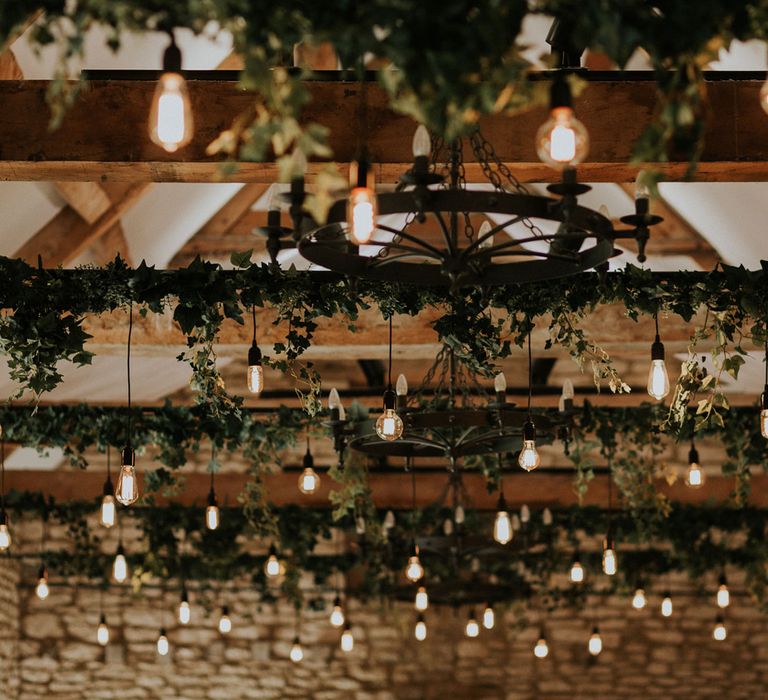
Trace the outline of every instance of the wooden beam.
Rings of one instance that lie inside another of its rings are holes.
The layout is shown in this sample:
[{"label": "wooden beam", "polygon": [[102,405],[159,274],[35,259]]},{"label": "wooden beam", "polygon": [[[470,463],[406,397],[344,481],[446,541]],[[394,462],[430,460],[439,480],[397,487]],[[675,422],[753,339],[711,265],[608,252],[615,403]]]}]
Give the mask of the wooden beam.
[{"label": "wooden beam", "polygon": [[[146,122],[155,85],[150,81],[93,81],[56,132],[48,132],[49,112],[45,102],[46,82],[0,83],[0,144],[0,178],[9,180],[178,181],[209,181],[223,178],[218,159],[206,154],[206,148],[236,116],[252,106],[253,95],[238,88],[236,82],[190,81],[190,94],[196,119],[196,132],[191,144],[177,154],[168,154],[148,140]],[[639,166],[628,165],[634,144],[652,119],[657,105],[657,88],[651,80],[610,81],[591,81],[576,101],[575,108],[592,135],[589,161],[578,168],[582,181],[633,182]],[[758,100],[762,80],[715,80],[707,83],[709,103],[706,144],[697,173],[697,179],[717,181],[765,181],[768,177],[768,141],[762,138],[765,117]],[[480,120],[484,133],[495,146],[500,159],[523,181],[551,181],[559,175],[539,162],[535,152],[535,134],[547,111],[538,107],[513,116],[492,115]],[[416,124],[408,117],[391,112],[384,90],[372,83],[368,91],[369,106],[368,145],[381,182],[393,182],[412,162],[410,138]],[[313,98],[302,117],[330,128],[330,145],[338,162],[346,163],[355,156],[358,123],[348,117],[358,105],[357,83],[321,81],[306,83]],[[273,183],[279,177],[274,163],[243,164],[229,180]],[[658,166],[668,179],[684,179],[688,163],[674,162]],[[467,152],[467,181],[483,181],[481,169]],[[313,163],[310,171],[322,166]]]},{"label": "wooden beam", "polygon": [[119,221],[91,246],[89,252],[93,263],[99,265],[104,265],[114,260],[117,254],[131,266],[134,264],[121,223]]},{"label": "wooden beam", "polygon": [[99,184],[92,182],[63,181],[55,184],[56,189],[69,205],[83,219],[90,224],[98,220],[110,207],[112,203],[106,192]]},{"label": "wooden beam", "polygon": [[244,248],[233,247],[235,241],[228,241],[229,233],[268,189],[269,185],[257,183],[250,183],[245,185],[237,192],[194,234],[174,256],[170,263],[170,267],[180,267],[188,265],[199,253],[199,249],[202,242],[218,241],[219,250],[229,250],[233,252],[247,250],[253,246],[254,242]]},{"label": "wooden beam", "polygon": [[[93,500],[101,496],[105,475],[103,471],[13,471],[6,472],[6,485],[9,490],[37,492],[52,497],[58,501]],[[537,508],[557,508],[573,506],[578,502],[573,487],[573,471],[564,469],[561,474],[553,471],[525,473],[513,472],[505,475],[505,499],[512,510],[524,504]],[[297,488],[298,473],[292,471],[267,475],[264,480],[269,501],[278,506],[292,504],[329,509],[328,493],[337,485],[325,474],[321,475],[321,487],[314,495],[301,495]],[[678,503],[716,506],[726,504],[735,484],[734,477],[710,476],[702,489],[689,489],[679,479],[672,487],[662,478],[655,482],[658,491]],[[368,475],[375,505],[380,508],[411,509],[411,474],[393,472],[379,473],[374,471]],[[443,496],[449,477],[448,472],[421,472],[416,468],[416,489],[417,507],[423,507],[435,503]],[[470,506],[485,510],[495,510],[498,494],[488,494],[484,477],[479,473],[464,472],[463,484]],[[209,475],[202,473],[188,473],[184,475],[184,491],[171,501],[190,505],[204,506],[210,485]],[[216,480],[216,489],[220,504],[236,506],[248,478],[245,474],[219,473]],[[608,506],[608,478],[606,474],[597,474],[590,484],[582,505]],[[752,486],[749,504],[758,507],[768,507],[768,475],[754,474],[751,481]],[[167,499],[158,496],[158,503],[167,503]],[[140,480],[144,481],[139,463]]]}]

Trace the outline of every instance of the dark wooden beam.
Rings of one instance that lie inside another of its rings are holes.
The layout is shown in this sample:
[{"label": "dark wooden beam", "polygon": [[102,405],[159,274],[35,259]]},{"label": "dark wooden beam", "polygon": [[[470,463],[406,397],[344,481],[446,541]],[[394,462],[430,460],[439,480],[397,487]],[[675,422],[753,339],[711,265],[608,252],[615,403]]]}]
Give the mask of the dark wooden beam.
[{"label": "dark wooden beam", "polygon": [[[92,81],[58,130],[50,133],[45,81],[0,82],[0,144],[0,178],[9,180],[86,181],[208,181],[222,178],[217,157],[206,155],[206,148],[238,115],[253,105],[253,95],[238,88],[235,82],[201,80],[189,82],[197,133],[190,145],[177,154],[167,154],[147,137],[147,117],[154,88],[153,81]],[[578,115],[591,132],[590,160],[579,168],[581,180],[631,182],[639,166],[628,166],[635,142],[652,119],[657,106],[657,87],[652,80],[622,80],[623,74],[617,72],[616,79],[592,79],[575,103]],[[766,118],[757,99],[763,79],[708,81],[707,141],[696,178],[715,181],[763,181],[768,179],[768,142],[763,137]],[[382,182],[393,182],[412,162],[411,137],[416,124],[408,117],[391,112],[384,90],[372,83],[369,88],[368,148]],[[498,156],[524,181],[551,181],[559,176],[538,161],[535,151],[535,132],[547,115],[543,107],[512,116],[492,115],[480,120],[483,131],[496,148]],[[358,104],[359,83],[322,80],[307,83],[313,98],[302,117],[330,128],[330,144],[336,161],[343,164],[355,157],[357,121],[350,118]],[[275,163],[245,163],[229,178],[235,181],[272,182],[278,179]],[[684,179],[688,165],[683,161],[659,165],[669,179]],[[467,180],[482,181],[482,171],[467,152]]]}]

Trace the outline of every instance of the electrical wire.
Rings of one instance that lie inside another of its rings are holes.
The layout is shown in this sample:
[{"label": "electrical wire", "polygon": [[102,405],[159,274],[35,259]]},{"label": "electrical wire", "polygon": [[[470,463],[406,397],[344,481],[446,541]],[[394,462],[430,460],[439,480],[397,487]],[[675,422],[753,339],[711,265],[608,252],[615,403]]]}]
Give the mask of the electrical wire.
[{"label": "electrical wire", "polygon": [[528,341],[528,398],[527,403],[528,417],[529,421],[531,417],[532,389],[532,360],[531,337],[532,328],[529,329],[527,341]]},{"label": "electrical wire", "polygon": [[132,447],[133,428],[132,417],[132,405],[131,382],[131,345],[133,321],[132,300],[129,303],[129,322],[127,348],[127,383],[128,405],[128,448]]}]

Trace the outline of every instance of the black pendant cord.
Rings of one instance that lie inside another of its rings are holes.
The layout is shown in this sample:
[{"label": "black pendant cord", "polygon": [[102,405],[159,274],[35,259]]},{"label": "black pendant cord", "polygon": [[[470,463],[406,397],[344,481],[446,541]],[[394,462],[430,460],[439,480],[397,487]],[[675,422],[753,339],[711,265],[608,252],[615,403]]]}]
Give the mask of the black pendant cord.
[{"label": "black pendant cord", "polygon": [[392,354],[393,332],[393,324],[392,315],[390,315],[389,320],[389,340],[388,363],[388,390],[391,391],[392,389]]},{"label": "black pendant cord", "polygon": [[216,461],[216,452],[215,443],[212,443],[211,450],[210,480],[210,489],[211,493],[214,493],[214,481]]},{"label": "black pendant cord", "polygon": [[111,448],[109,443],[106,448],[107,464],[107,482],[111,482]]},{"label": "black pendant cord", "polygon": [[0,440],[0,514],[5,514],[5,440],[4,438]]},{"label": "black pendant cord", "polygon": [[612,507],[612,480],[613,482],[611,466],[612,461],[610,458],[608,461],[608,475],[607,473],[608,481],[608,535],[610,539],[612,535],[612,522],[613,518]]},{"label": "black pendant cord", "polygon": [[654,315],[655,326],[656,338],[657,342],[659,341],[660,337],[659,325],[658,316],[658,310]]},{"label": "black pendant cord", "polygon": [[528,420],[531,420],[532,387],[532,360],[531,337],[531,329],[529,329],[527,341],[528,341],[528,393],[527,402]]},{"label": "black pendant cord", "polygon": [[498,465],[499,469],[498,488],[499,488],[500,500],[504,500],[503,483],[503,459],[501,453],[497,453]]},{"label": "black pendant cord", "polygon": [[253,304],[251,308],[252,314],[252,329],[253,333],[252,338],[252,344],[255,345],[257,344],[256,325],[256,308]]},{"label": "black pendant cord", "polygon": [[768,323],[766,326],[766,333],[764,346],[765,350],[765,379],[764,384],[768,387]]},{"label": "black pendant cord", "polygon": [[412,539],[415,546],[416,526],[416,477],[414,468],[410,458],[406,458],[406,469],[410,469],[411,473],[412,497],[412,510],[411,519]]},{"label": "black pendant cord", "polygon": [[132,299],[129,303],[129,322],[127,348],[127,384],[128,406],[128,447],[132,448],[133,429],[132,412],[131,374],[131,347],[133,320]]}]

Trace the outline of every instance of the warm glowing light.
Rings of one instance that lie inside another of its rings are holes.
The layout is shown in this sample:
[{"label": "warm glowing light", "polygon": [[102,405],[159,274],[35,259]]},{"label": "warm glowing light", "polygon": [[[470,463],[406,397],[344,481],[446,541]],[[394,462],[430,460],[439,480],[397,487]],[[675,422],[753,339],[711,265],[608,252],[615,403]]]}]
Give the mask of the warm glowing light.
[{"label": "warm glowing light", "polygon": [[162,656],[166,656],[169,652],[170,648],[169,641],[167,637],[165,629],[161,629],[156,645],[158,654]]},{"label": "warm glowing light", "polygon": [[431,152],[431,140],[429,132],[424,125],[419,125],[414,134],[412,145],[413,157],[428,157]]},{"label": "warm glowing light", "polygon": [[657,400],[661,400],[667,396],[670,390],[670,384],[667,370],[664,359],[654,359],[651,363],[648,377],[647,390],[648,394],[653,398]]},{"label": "warm glowing light", "polygon": [[347,623],[343,632],[341,636],[340,643],[341,650],[345,652],[351,652],[354,647],[354,638],[349,623]]},{"label": "warm glowing light", "polygon": [[663,599],[661,603],[661,612],[662,616],[666,617],[670,617],[673,613],[673,603],[670,595],[666,594]]},{"label": "warm glowing light", "polygon": [[510,517],[508,511],[504,510],[498,510],[495,518],[493,536],[495,541],[502,545],[504,545],[511,541],[513,537],[512,527]]},{"label": "warm glowing light", "polygon": [[760,423],[761,433],[764,438],[768,438],[768,409],[762,409],[760,415]]},{"label": "warm glowing light", "polygon": [[716,621],[715,627],[713,629],[713,639],[717,641],[724,641],[727,637],[727,630],[724,623],[723,619],[719,616]]},{"label": "warm glowing light", "polygon": [[133,448],[127,447],[122,450],[121,467],[116,488],[115,497],[119,503],[125,506],[130,505],[137,501],[139,497],[138,482],[135,470],[135,454]]},{"label": "warm glowing light", "polygon": [[502,394],[506,392],[507,387],[507,383],[506,378],[502,371],[495,376],[494,381],[494,389],[497,394]]},{"label": "warm glowing light", "polygon": [[405,571],[406,578],[412,582],[418,582],[424,575],[424,570],[419,559],[418,553],[417,553],[409,557],[408,564]]},{"label": "warm glowing light", "polygon": [[315,493],[319,487],[320,482],[320,478],[313,468],[309,467],[303,470],[299,477],[298,483],[298,487],[301,493],[306,495]]},{"label": "warm glowing light", "polygon": [[551,511],[547,506],[542,513],[542,522],[544,526],[548,527],[553,524],[553,516]]},{"label": "warm glowing light", "polygon": [[458,504],[454,510],[454,522],[458,525],[464,524],[465,519],[465,511],[462,505]]},{"label": "warm glowing light", "polygon": [[521,523],[526,523],[530,522],[531,515],[529,506],[526,504],[522,504],[520,511],[520,519]]},{"label": "warm glowing light", "polygon": [[304,656],[303,650],[298,636],[296,636],[293,641],[293,643],[289,654],[291,662],[298,663],[303,660]]},{"label": "warm glowing light", "polygon": [[385,530],[389,530],[394,528],[396,524],[395,514],[392,510],[388,510],[385,515],[383,522],[383,526]]},{"label": "warm glowing light", "polygon": [[191,142],[193,132],[193,123],[192,112],[185,80],[178,72],[167,72],[162,75],[158,83],[153,99],[150,117],[150,136],[152,141],[163,148],[171,154]]},{"label": "warm glowing light", "polygon": [[426,624],[422,615],[419,615],[416,623],[414,629],[414,635],[417,641],[424,641],[427,636],[427,629]]},{"label": "warm glowing light", "polygon": [[408,391],[408,384],[405,375],[401,373],[398,377],[396,384],[395,390],[397,396],[406,396]]},{"label": "warm glowing light", "polygon": [[97,640],[98,644],[102,646],[106,646],[109,642],[110,636],[109,629],[107,625],[105,615],[101,613],[99,624],[97,630]]},{"label": "warm glowing light", "polygon": [[35,590],[37,597],[41,600],[45,600],[49,595],[48,576],[48,571],[45,565],[41,565],[38,572],[38,582]]},{"label": "warm glowing light", "polygon": [[615,550],[612,541],[608,539],[604,540],[602,563],[603,572],[607,575],[612,576],[617,573],[617,559]]},{"label": "warm glowing light", "polygon": [[350,235],[354,242],[361,245],[367,243],[372,237],[376,227],[377,204],[375,192],[369,187],[356,187],[349,193],[347,216]]},{"label": "warm glowing light", "polygon": [[535,440],[523,440],[523,446],[518,459],[518,463],[520,467],[529,472],[540,466],[540,457],[536,449]]},{"label": "warm glowing light", "polygon": [[250,392],[254,394],[260,394],[264,388],[264,383],[263,366],[260,364],[249,364],[247,371],[247,385]]},{"label": "warm glowing light", "polygon": [[474,611],[471,611],[468,619],[466,624],[465,631],[466,636],[470,638],[474,638],[478,637],[480,629],[475,615]]},{"label": "warm glowing light", "polygon": [[344,407],[340,399],[340,397],[336,388],[332,388],[329,393],[328,402],[328,407],[330,411],[338,411],[338,420],[344,421],[346,417]]},{"label": "warm glowing light", "polygon": [[9,527],[8,526],[8,522],[7,515],[3,509],[0,513],[0,552],[6,551],[12,545],[12,539]]},{"label": "warm glowing light", "polygon": [[128,566],[123,547],[121,543],[118,547],[115,558],[113,562],[113,577],[116,582],[122,583],[128,578]]},{"label": "warm glowing light", "polygon": [[716,600],[718,607],[725,608],[729,606],[730,602],[730,595],[728,587],[724,577],[721,577],[718,588],[716,596]]},{"label": "warm glowing light", "polygon": [[185,625],[189,624],[191,617],[191,608],[186,591],[182,591],[181,599],[178,610],[178,617],[180,624]]},{"label": "warm glowing light", "polygon": [[403,430],[403,421],[395,411],[394,408],[386,408],[376,421],[375,428],[377,434],[382,440],[393,441],[398,439],[402,436]]},{"label": "warm glowing light", "polygon": [[116,522],[116,508],[115,499],[111,492],[103,494],[100,510],[100,524],[106,528],[110,528],[114,526]]},{"label": "warm glowing light", "polygon": [[422,612],[427,610],[429,604],[428,595],[425,586],[420,586],[417,591],[414,604],[416,610]]},{"label": "warm glowing light", "polygon": [[483,617],[482,622],[484,629],[490,630],[494,628],[495,624],[495,613],[492,606],[488,605],[485,609],[483,613]]},{"label": "warm glowing light", "polygon": [[281,574],[281,566],[274,544],[270,548],[267,560],[266,559],[264,570],[268,578],[275,578]]},{"label": "warm glowing light", "polygon": [[540,637],[537,642],[534,648],[534,654],[537,658],[542,659],[548,657],[549,650],[547,642],[544,637]]},{"label": "warm glowing light", "polygon": [[218,625],[218,629],[221,634],[228,634],[232,629],[232,623],[231,619],[229,615],[229,611],[227,606],[222,606],[221,615]]},{"label": "warm glowing light", "polygon": [[589,139],[587,131],[583,124],[574,115],[573,110],[569,107],[557,107],[552,109],[550,118],[540,127],[536,135],[537,152],[541,160],[553,167],[560,169],[573,166],[583,161],[587,154],[589,147]]},{"label": "warm glowing light", "polygon": [[338,628],[344,626],[345,619],[340,597],[337,596],[334,600],[332,611],[330,617],[330,621],[331,625]]},{"label": "warm glowing light", "polygon": [[209,505],[206,507],[205,520],[206,528],[210,530],[215,530],[218,528],[220,520],[220,512],[218,506],[214,503]]},{"label": "warm glowing light", "polygon": [[569,576],[570,582],[578,584],[583,583],[585,578],[585,574],[584,569],[579,559],[575,558],[570,569]]},{"label": "warm glowing light", "polygon": [[637,610],[640,610],[646,608],[647,600],[644,589],[640,588],[637,588],[634,594],[632,601],[632,607]]},{"label": "warm glowing light", "polygon": [[600,654],[602,650],[603,646],[602,639],[600,635],[597,627],[594,627],[588,642],[588,651],[592,656],[596,656]]},{"label": "warm glowing light", "polygon": [[761,106],[766,113],[768,113],[768,79],[762,86],[759,97]]},{"label": "warm glowing light", "polygon": [[698,462],[694,462],[689,465],[685,481],[687,487],[694,488],[700,488],[704,483],[705,479],[703,470]]}]

